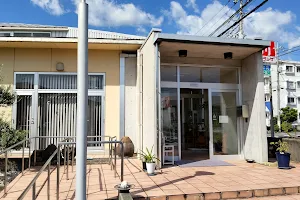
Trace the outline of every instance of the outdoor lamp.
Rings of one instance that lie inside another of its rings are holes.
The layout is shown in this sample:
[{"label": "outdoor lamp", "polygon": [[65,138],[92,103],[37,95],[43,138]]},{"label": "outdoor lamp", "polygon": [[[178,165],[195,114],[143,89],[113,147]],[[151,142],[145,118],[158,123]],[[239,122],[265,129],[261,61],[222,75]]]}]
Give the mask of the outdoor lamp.
[{"label": "outdoor lamp", "polygon": [[178,53],[179,53],[179,57],[187,57],[187,50],[179,50]]},{"label": "outdoor lamp", "polygon": [[232,52],[227,52],[225,53],[224,54],[224,59],[232,59],[233,57],[233,56]]},{"label": "outdoor lamp", "polygon": [[64,63],[60,62],[59,61],[56,65],[56,70],[59,71],[64,71]]}]

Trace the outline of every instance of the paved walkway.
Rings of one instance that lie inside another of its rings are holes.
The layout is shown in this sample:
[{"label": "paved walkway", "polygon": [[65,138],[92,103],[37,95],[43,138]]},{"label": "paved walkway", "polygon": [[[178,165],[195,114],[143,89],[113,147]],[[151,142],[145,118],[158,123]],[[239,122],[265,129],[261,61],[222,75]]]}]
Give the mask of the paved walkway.
[{"label": "paved walkway", "polygon": [[[226,199],[257,196],[279,195],[288,194],[295,194],[300,192],[300,164],[295,164],[295,168],[288,170],[280,170],[274,167],[269,167],[257,164],[250,164],[243,161],[235,162],[230,162],[236,166],[208,167],[191,167],[187,168],[175,167],[170,167],[157,171],[157,175],[153,176],[149,176],[141,170],[141,161],[134,159],[125,160],[124,175],[124,179],[130,183],[135,185],[135,188],[131,191],[134,198],[144,199],[147,198],[158,197],[165,200],[168,195],[168,200],[175,199],[219,199],[221,198]],[[87,199],[116,199],[118,193],[113,187],[120,182],[119,176],[120,174],[120,163],[118,160],[117,173],[116,179],[108,164],[95,164],[87,166]],[[0,199],[16,199],[33,178],[36,171],[32,170],[26,172],[25,176],[20,176],[9,185],[8,190],[8,195],[4,198],[2,193],[0,193]],[[73,173],[70,166],[69,180],[67,180],[62,166],[60,170],[61,175],[59,195],[60,199],[74,199],[75,193],[75,166]],[[45,171],[38,180],[37,185],[38,199],[47,199],[47,184],[40,190],[47,177],[47,171]],[[51,199],[56,199],[56,169],[51,174],[51,182],[50,193]],[[297,199],[300,196],[285,196],[281,198]],[[277,200],[279,197],[270,196],[264,199]],[[25,199],[31,199],[31,191],[30,191]]]}]

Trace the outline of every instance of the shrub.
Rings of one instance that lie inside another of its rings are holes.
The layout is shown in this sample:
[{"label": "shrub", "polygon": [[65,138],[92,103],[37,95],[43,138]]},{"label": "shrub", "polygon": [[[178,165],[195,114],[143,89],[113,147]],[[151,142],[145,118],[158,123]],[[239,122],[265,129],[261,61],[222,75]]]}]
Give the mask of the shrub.
[{"label": "shrub", "polygon": [[[26,135],[27,135],[27,131],[22,130],[18,130],[10,127],[9,123],[0,118],[0,147],[3,149],[7,148],[25,139]],[[19,150],[22,146],[22,144],[17,146],[13,149]]]},{"label": "shrub", "polygon": [[281,125],[282,132],[283,130],[286,134],[287,133],[291,131],[293,131],[293,129],[292,124],[286,121],[284,121]]}]

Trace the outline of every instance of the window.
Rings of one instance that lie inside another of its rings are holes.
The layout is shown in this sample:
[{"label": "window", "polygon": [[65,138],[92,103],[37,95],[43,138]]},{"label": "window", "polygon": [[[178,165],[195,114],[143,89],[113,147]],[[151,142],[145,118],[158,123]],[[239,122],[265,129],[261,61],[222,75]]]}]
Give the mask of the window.
[{"label": "window", "polygon": [[298,104],[300,104],[300,97],[298,97]]},{"label": "window", "polygon": [[297,66],[297,73],[300,73],[300,66]]},{"label": "window", "polygon": [[51,37],[51,33],[49,32],[14,32],[14,37]]},{"label": "window", "polygon": [[1,34],[0,32],[0,37],[10,37],[11,34],[8,32],[2,32]]},{"label": "window", "polygon": [[25,32],[14,32],[14,37],[31,37],[31,33]]},{"label": "window", "polygon": [[295,89],[295,83],[292,81],[287,81],[287,89]]},{"label": "window", "polygon": [[299,88],[300,90],[300,81],[298,81],[297,84],[297,88]]},{"label": "window", "polygon": [[45,33],[41,32],[36,32],[38,33],[32,33],[32,37],[51,37],[51,34],[48,32],[43,32]]},{"label": "window", "polygon": [[[15,73],[15,90],[19,100],[15,109],[16,115],[14,120],[18,129],[27,130],[31,136],[30,124],[32,121],[31,117],[32,113],[36,113],[37,117],[34,122],[38,124],[37,134],[40,136],[76,136],[77,108],[77,73]],[[101,137],[103,134],[104,114],[105,80],[104,74],[94,74],[89,74],[88,83],[88,105],[87,109],[88,125],[88,141],[101,141]],[[40,148],[46,148],[49,143],[57,144],[58,140],[54,138],[49,138],[47,139],[39,139],[38,144]],[[96,146],[103,147],[103,145],[88,145],[91,146]],[[37,106],[33,106],[32,102],[36,102]]]},{"label": "window", "polygon": [[293,69],[295,68],[292,66],[287,65],[286,68],[286,72],[291,73],[295,71]]},{"label": "window", "polygon": [[288,104],[294,104],[295,102],[295,98],[293,97],[288,97]]}]

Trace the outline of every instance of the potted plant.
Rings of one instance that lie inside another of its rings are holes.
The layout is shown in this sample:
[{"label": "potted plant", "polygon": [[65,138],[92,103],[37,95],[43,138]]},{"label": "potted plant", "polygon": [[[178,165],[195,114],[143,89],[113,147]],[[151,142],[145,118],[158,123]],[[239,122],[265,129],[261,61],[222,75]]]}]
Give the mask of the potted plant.
[{"label": "potted plant", "polygon": [[275,146],[276,147],[277,147],[276,151],[278,151],[274,154],[276,154],[276,158],[278,163],[278,168],[281,169],[290,169],[290,153],[288,153],[288,143],[280,140],[277,142],[271,142],[270,144]]},{"label": "potted plant", "polygon": [[146,168],[147,172],[149,175],[153,175],[154,173],[156,164],[155,161],[159,161],[159,160],[153,153],[153,147],[152,147],[150,152],[148,148],[146,148],[146,152],[141,151],[141,156],[142,154],[143,159],[146,163]]}]

